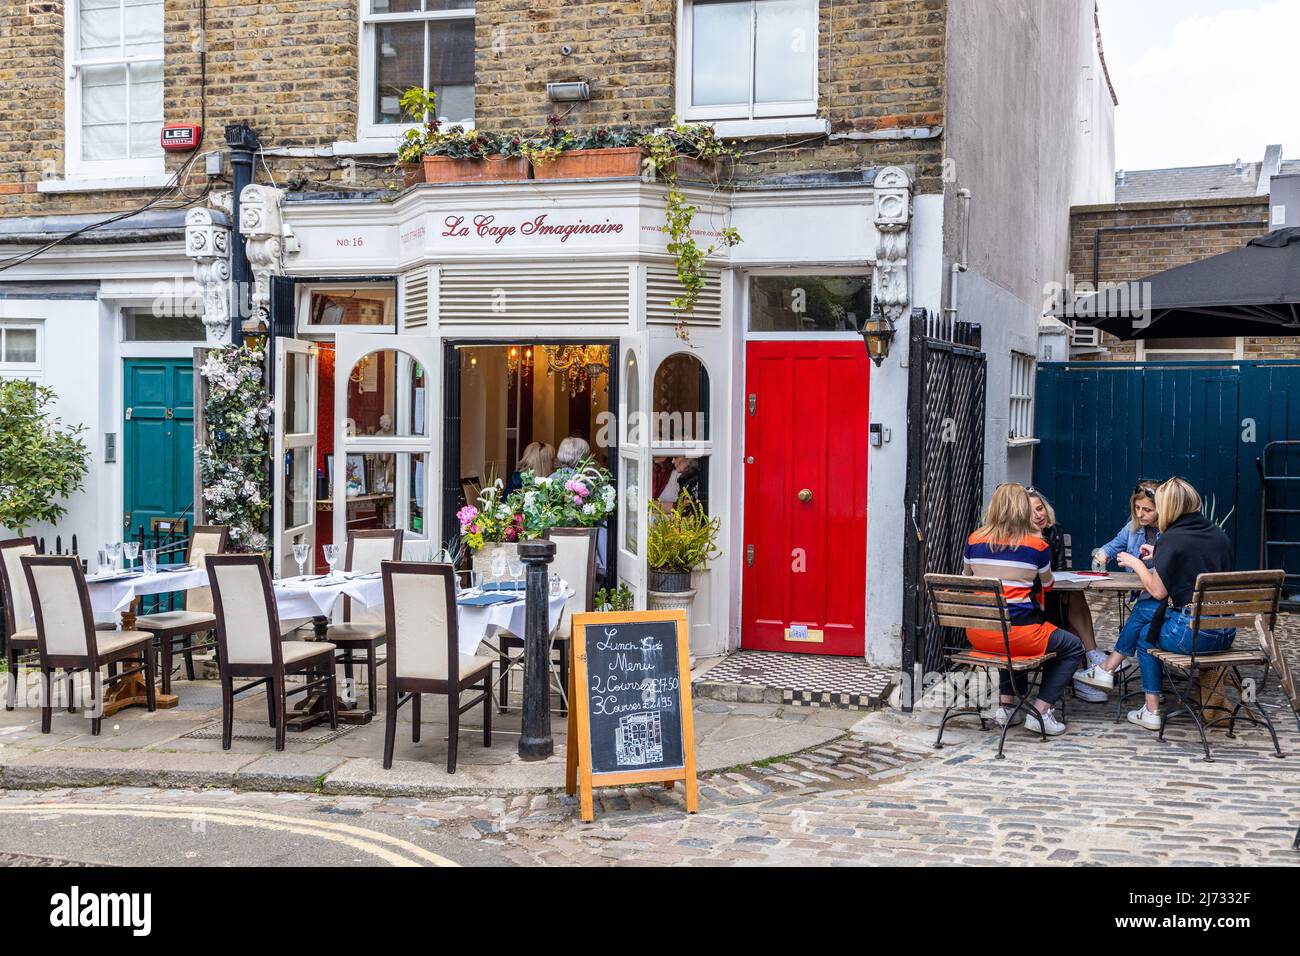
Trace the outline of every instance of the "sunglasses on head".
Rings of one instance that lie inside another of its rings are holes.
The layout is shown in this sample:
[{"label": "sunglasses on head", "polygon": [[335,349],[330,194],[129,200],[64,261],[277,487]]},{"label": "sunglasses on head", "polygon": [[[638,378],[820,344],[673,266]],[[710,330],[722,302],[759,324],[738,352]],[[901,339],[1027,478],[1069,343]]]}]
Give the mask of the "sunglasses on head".
[{"label": "sunglasses on head", "polygon": [[1132,494],[1135,495],[1142,494],[1153,500],[1155,499],[1155,490],[1146,486],[1150,484],[1158,484],[1160,483],[1152,479],[1145,479],[1140,481],[1134,488]]}]

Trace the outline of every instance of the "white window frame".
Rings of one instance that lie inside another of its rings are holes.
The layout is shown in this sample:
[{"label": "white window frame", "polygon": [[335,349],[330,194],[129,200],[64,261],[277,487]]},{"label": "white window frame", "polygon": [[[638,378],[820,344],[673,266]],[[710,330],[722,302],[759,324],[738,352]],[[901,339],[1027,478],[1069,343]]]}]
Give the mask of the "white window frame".
[{"label": "white window frame", "polygon": [[1031,354],[1013,351],[1010,355],[1008,434],[1008,444],[1014,446],[1038,443],[1034,434],[1034,417],[1036,358]]},{"label": "white window frame", "polygon": [[1196,361],[1200,360],[1213,361],[1221,358],[1225,360],[1244,360],[1244,337],[1235,337],[1232,349],[1201,348],[1197,349],[1178,349],[1148,348],[1144,339],[1136,340],[1136,361],[1174,361],[1183,360]]},{"label": "white window frame", "polygon": [[[425,22],[441,20],[475,20],[476,8],[439,11],[422,11],[380,14],[369,13],[370,0],[359,0],[359,18],[358,49],[359,53],[358,120],[357,143],[335,143],[335,154],[340,155],[366,155],[378,150],[383,153],[395,152],[402,137],[418,124],[381,124],[374,121],[374,88],[377,74],[372,37],[373,28],[378,24],[398,22]],[[473,129],[473,121],[461,124],[467,129]],[[427,64],[427,38],[425,56]]]},{"label": "white window frame", "polygon": [[[820,0],[814,0],[814,27],[812,31],[812,95],[810,100],[755,104],[752,79],[753,43],[749,49],[750,99],[748,104],[692,107],[692,10],[696,0],[678,0],[677,7],[679,30],[676,71],[677,115],[687,122],[712,122],[719,136],[735,137],[829,132],[829,122],[816,116],[819,99],[819,48]],[[754,5],[764,0],[751,0],[751,42],[754,34]]]},{"label": "white window frame", "polygon": [[[0,324],[0,378],[24,377],[39,381],[43,376],[44,340],[44,322],[40,320],[2,320]],[[36,336],[35,361],[30,363],[14,362],[5,361],[3,338],[9,330],[34,331]]]},{"label": "white window frame", "polygon": [[[397,333],[397,294],[396,284],[392,282],[367,282],[363,280],[355,282],[335,282],[304,284],[299,287],[296,307],[298,332],[300,336],[308,338],[318,335],[332,335],[337,333],[356,334],[387,334],[392,335]],[[311,319],[311,306],[312,296],[317,293],[337,293],[351,291],[365,292],[380,290],[394,292],[385,307],[383,324],[371,326],[332,324],[312,324]]]},{"label": "white window frame", "polygon": [[[82,60],[79,54],[79,14],[80,0],[66,0],[64,16],[64,36],[65,90],[64,108],[65,130],[64,175],[70,179],[96,179],[111,183],[114,179],[143,179],[151,185],[165,172],[165,155],[123,160],[82,160],[81,97],[81,67],[88,66],[122,64],[128,67],[127,97],[128,149],[130,136],[130,86],[129,69],[132,64],[165,63],[165,56],[128,56]],[[165,121],[165,115],[159,120],[159,136]]]}]

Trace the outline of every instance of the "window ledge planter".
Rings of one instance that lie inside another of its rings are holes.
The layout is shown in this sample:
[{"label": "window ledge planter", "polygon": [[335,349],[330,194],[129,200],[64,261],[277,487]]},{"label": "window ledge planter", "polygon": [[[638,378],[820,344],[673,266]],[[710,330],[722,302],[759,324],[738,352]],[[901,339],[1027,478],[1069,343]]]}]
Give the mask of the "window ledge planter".
[{"label": "window ledge planter", "polygon": [[529,163],[524,157],[489,156],[483,159],[457,159],[441,156],[423,156],[423,181],[429,183],[524,180],[529,178]]},{"label": "window ledge planter", "polygon": [[[647,152],[639,146],[566,150],[553,159],[538,161],[533,163],[533,178],[541,180],[621,178],[641,177]],[[675,161],[675,176],[682,181],[718,184],[720,165],[715,161],[680,155]]]}]

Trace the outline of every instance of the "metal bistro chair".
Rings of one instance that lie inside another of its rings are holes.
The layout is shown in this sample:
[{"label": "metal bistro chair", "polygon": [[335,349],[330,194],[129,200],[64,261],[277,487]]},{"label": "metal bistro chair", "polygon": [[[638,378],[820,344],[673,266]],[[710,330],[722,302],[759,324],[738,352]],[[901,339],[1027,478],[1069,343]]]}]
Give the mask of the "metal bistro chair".
[{"label": "metal bistro chair", "polygon": [[[196,634],[210,634],[216,630],[216,617],[210,588],[196,588],[184,592],[184,609],[137,616],[136,628],[153,634],[157,639],[162,658],[161,673],[162,694],[170,694],[175,643],[180,640],[188,681],[195,681],[194,652],[217,646],[214,638],[196,645],[194,639]],[[185,564],[202,570],[207,555],[224,553],[227,544],[229,531],[228,526],[195,526],[186,554]]]},{"label": "metal bistro chair", "polygon": [[[377,713],[377,667],[386,660],[379,654],[386,641],[386,627],[383,609],[354,606],[350,597],[343,597],[343,623],[328,624],[324,638],[339,649],[338,662],[343,665],[345,677],[351,687],[354,674],[354,664],[362,664],[366,667],[369,713]],[[367,574],[378,574],[384,561],[401,561],[404,532],[400,529],[349,531],[345,563],[345,571]],[[357,658],[357,652],[364,652],[365,657]]]},{"label": "metal bistro chair", "polygon": [[[143,631],[98,631],[95,626],[89,593],[79,559],[73,556],[24,555],[21,559],[34,607],[39,658],[42,675],[42,733],[51,733],[53,672],[60,667],[70,672],[86,670],[90,673],[96,708],[102,708],[104,688],[141,672],[145,675],[146,702],[148,711],[155,711],[154,664],[151,635]],[[98,685],[100,667],[130,662],[138,665],[110,674]],[[99,736],[102,718],[93,716],[91,734]]]},{"label": "metal bistro chair", "polygon": [[[217,617],[218,653],[223,709],[223,750],[230,750],[233,726],[234,697],[241,692],[266,684],[269,723],[276,729],[275,747],[278,752],[285,749],[288,696],[324,686],[331,728],[337,730],[336,681],[333,644],[321,641],[283,641],[269,569],[262,555],[208,555],[205,559]],[[306,682],[290,691],[285,684],[289,674],[306,674]],[[234,688],[234,677],[255,678],[243,687]]]},{"label": "metal bistro chair", "polygon": [[[1275,729],[1264,707],[1244,700],[1241,667],[1263,667],[1260,686],[1266,682],[1271,661],[1265,649],[1230,648],[1218,653],[1197,653],[1196,642],[1201,630],[1255,627],[1271,633],[1276,623],[1285,576],[1283,571],[1209,573],[1198,575],[1191,605],[1192,644],[1188,655],[1155,648],[1150,653],[1166,667],[1170,684],[1182,709],[1165,708],[1158,739],[1163,740],[1166,727],[1173,717],[1189,716],[1199,731],[1207,762],[1213,762],[1205,728],[1228,721],[1228,737],[1233,739],[1237,719],[1269,730],[1277,757],[1284,757]],[[1236,688],[1239,700],[1231,709],[1213,702],[1226,685]],[[1214,675],[1208,688],[1200,675],[1208,671]],[[1209,718],[1209,712],[1220,711],[1220,716]]]},{"label": "metal bistro chair", "polygon": [[[969,670],[996,669],[1022,675],[1023,694],[1014,678],[1011,683],[1015,704],[1000,735],[997,757],[1002,759],[1006,736],[1016,717],[1030,706],[1029,695],[1035,683],[1040,682],[1043,666],[1056,656],[1051,652],[1031,657],[1016,657],[1011,653],[1009,612],[1002,593],[1001,582],[996,579],[934,574],[926,574],[924,580],[939,626],[1002,632],[1005,654],[995,654],[972,650],[962,650],[948,656],[949,665]],[[980,718],[982,730],[988,730],[988,718],[982,714],[978,702],[971,704],[967,695],[960,695],[944,710],[935,744],[936,749],[942,749],[942,737],[947,722],[959,716],[970,715]],[[1047,740],[1046,732],[1040,725],[1040,739]]]},{"label": "metal bistro chair", "polygon": [[[481,703],[483,707],[483,745],[490,748],[492,711],[491,682],[492,659],[460,653],[453,565],[418,562],[384,562],[382,569],[384,587],[387,641],[387,698],[383,768],[392,768],[398,707],[410,700],[412,707],[412,741],[420,742],[421,695],[426,693],[446,696],[448,728],[447,773],[452,774],[456,769],[460,715]],[[480,695],[461,705],[460,696],[465,689],[482,690]]]}]

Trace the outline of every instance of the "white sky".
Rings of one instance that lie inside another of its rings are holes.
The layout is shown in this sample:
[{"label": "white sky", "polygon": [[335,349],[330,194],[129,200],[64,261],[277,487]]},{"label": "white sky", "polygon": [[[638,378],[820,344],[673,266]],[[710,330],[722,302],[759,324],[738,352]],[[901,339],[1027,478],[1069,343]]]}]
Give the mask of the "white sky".
[{"label": "white sky", "polygon": [[1106,61],[1118,96],[1116,168],[1141,169],[1259,161],[1267,144],[1282,143],[1285,158],[1300,158],[1300,0],[1098,0]]}]

